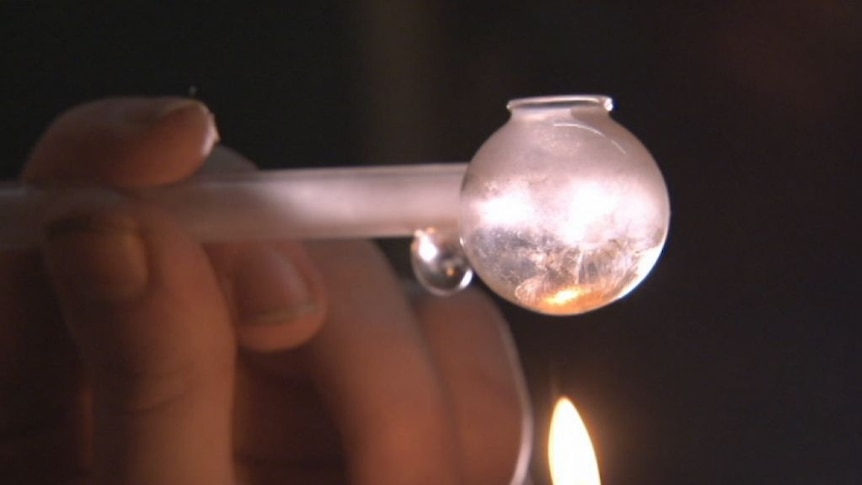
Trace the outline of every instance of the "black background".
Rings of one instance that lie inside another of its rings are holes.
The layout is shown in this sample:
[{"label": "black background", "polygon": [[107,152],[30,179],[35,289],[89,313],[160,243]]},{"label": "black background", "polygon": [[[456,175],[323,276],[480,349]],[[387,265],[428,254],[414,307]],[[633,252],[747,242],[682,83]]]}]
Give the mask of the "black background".
[{"label": "black background", "polygon": [[373,2],[187,3],[156,6],[149,2],[51,2],[0,0],[0,135],[3,176],[14,177],[34,140],[55,114],[78,102],[110,94],[196,94],[215,110],[224,142],[267,167],[308,166],[468,159],[485,138],[506,120],[505,103],[509,98],[547,94],[600,92],[616,98],[615,118],[637,134],[652,151],[667,178],[673,206],[672,228],[663,258],[648,280],[626,300],[586,316],[551,320],[507,307],[530,381],[540,427],[546,418],[551,387],[572,396],[590,428],[605,484],[862,483],[862,345],[859,332],[860,248],[859,228],[860,86],[862,79],[862,5],[851,1],[636,3],[533,0],[517,6],[484,0],[456,2]]}]

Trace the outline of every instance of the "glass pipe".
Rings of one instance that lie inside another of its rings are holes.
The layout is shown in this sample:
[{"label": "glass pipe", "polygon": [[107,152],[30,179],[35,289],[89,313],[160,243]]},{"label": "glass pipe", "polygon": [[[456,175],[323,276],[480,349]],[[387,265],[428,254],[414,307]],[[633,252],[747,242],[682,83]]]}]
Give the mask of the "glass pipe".
[{"label": "glass pipe", "polygon": [[464,288],[474,269],[489,287],[511,302],[547,314],[574,314],[597,308],[624,295],[643,279],[656,261],[667,233],[669,214],[668,196],[660,173],[647,151],[630,133],[609,118],[610,98],[598,96],[563,96],[511,101],[512,119],[483,145],[470,164],[458,163],[360,168],[313,169],[203,174],[181,183],[146,189],[120,189],[74,185],[37,187],[13,182],[0,183],[0,248],[11,249],[35,246],[45,217],[84,198],[122,195],[156,205],[173,214],[195,237],[205,242],[291,238],[295,239],[413,237],[412,264],[419,281],[438,295]]}]

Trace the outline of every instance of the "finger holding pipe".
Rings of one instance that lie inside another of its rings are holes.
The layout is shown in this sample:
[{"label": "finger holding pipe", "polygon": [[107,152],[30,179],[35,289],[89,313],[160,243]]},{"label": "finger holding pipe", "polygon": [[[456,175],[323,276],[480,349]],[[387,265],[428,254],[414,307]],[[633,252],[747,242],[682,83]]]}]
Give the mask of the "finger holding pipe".
[{"label": "finger holding pipe", "polygon": [[451,402],[458,437],[459,455],[465,475],[464,483],[503,484],[522,482],[530,456],[530,446],[532,442],[532,417],[526,385],[515,346],[507,324],[492,300],[477,289],[473,288],[445,298],[416,291],[412,301],[430,352],[433,356]]},{"label": "finger holding pipe", "polygon": [[309,243],[309,252],[320,270],[329,294],[339,296],[330,300],[326,324],[303,351],[323,399],[333,414],[342,436],[347,455],[351,484],[462,483],[454,419],[438,371],[401,285],[378,250],[370,244],[350,241]]},{"label": "finger holding pipe", "polygon": [[[41,247],[50,279],[65,321],[79,349],[93,389],[93,483],[228,483],[232,476],[230,416],[235,345],[228,308],[217,279],[202,248],[166,215],[127,198],[100,196],[54,206],[43,230]],[[172,182],[197,170],[217,137],[211,115],[199,102],[173,98],[148,99],[111,99],[81,106],[59,117],[41,140],[22,175],[31,183],[46,184],[71,180],[123,187]]]},{"label": "finger holding pipe", "polygon": [[[219,277],[232,310],[239,346],[253,352],[273,352],[295,348],[310,339],[323,324],[326,307],[325,292],[322,287],[321,278],[301,243],[297,241],[265,241],[261,242],[242,242],[212,243],[204,246]],[[257,169],[255,164],[229,148],[216,145],[198,174],[253,174]]]},{"label": "finger holding pipe", "polygon": [[192,99],[167,97],[157,98],[134,97],[130,98],[106,98],[77,106],[57,117],[48,128],[32,152],[22,172],[23,181],[29,182],[58,184],[82,183],[126,188],[151,186],[176,182],[189,176],[200,168],[219,136],[211,112],[200,102]]}]

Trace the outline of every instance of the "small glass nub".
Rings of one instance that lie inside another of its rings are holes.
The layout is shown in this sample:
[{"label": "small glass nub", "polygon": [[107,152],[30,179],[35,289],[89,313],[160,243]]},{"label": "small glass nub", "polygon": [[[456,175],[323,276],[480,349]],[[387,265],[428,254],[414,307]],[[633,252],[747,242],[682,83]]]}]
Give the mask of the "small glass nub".
[{"label": "small glass nub", "polygon": [[459,235],[456,230],[442,230],[434,228],[416,231],[411,247],[411,265],[418,282],[431,293],[441,296],[449,295],[457,292],[466,287],[472,279],[473,272],[461,246]]}]

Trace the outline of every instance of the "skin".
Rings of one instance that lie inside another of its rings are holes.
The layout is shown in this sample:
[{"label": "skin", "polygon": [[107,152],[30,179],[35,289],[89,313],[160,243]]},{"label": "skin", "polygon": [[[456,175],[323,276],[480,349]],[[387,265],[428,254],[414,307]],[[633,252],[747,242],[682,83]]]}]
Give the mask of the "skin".
[{"label": "skin", "polygon": [[[366,241],[252,242],[203,246],[189,237],[167,214],[127,197],[104,195],[49,206],[39,249],[0,252],[0,474],[15,483],[208,484],[235,483],[480,484],[509,483],[518,464],[524,462],[528,430],[522,379],[506,324],[492,303],[481,293],[470,290],[445,300],[405,290],[377,249]],[[118,187],[144,187],[180,181],[199,171],[218,138],[211,113],[200,103],[176,98],[113,98],[82,105],[58,117],[36,145],[21,177],[32,184],[83,182]]]}]

